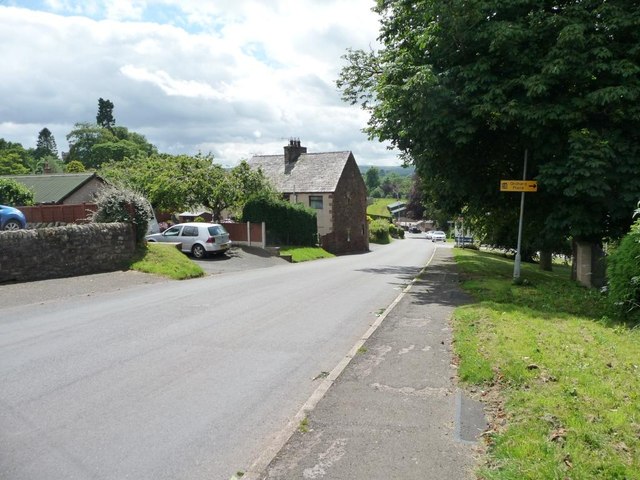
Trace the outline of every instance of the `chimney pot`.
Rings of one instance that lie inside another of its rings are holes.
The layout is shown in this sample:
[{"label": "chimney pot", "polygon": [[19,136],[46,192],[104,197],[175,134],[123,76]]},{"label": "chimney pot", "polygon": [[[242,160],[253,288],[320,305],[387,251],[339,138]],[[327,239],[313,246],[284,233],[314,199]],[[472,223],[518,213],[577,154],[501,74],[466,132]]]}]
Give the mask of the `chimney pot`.
[{"label": "chimney pot", "polygon": [[285,168],[292,166],[297,161],[301,154],[307,153],[307,148],[302,146],[299,139],[291,138],[288,145],[284,147],[284,154]]}]

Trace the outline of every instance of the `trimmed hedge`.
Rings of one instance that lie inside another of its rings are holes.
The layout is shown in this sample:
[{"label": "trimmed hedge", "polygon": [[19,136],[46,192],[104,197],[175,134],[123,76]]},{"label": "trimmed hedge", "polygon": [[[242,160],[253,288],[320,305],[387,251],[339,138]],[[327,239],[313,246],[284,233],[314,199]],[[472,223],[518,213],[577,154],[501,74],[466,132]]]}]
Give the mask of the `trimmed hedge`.
[{"label": "trimmed hedge", "polygon": [[390,233],[390,223],[383,219],[378,219],[371,222],[369,226],[369,240],[371,243],[382,244],[387,244],[391,242]]},{"label": "trimmed hedge", "polygon": [[265,222],[267,230],[267,245],[284,245],[315,246],[317,242],[317,215],[315,211],[300,204],[295,204],[285,201],[266,198],[257,198],[247,202],[243,208],[242,219],[246,222]]}]

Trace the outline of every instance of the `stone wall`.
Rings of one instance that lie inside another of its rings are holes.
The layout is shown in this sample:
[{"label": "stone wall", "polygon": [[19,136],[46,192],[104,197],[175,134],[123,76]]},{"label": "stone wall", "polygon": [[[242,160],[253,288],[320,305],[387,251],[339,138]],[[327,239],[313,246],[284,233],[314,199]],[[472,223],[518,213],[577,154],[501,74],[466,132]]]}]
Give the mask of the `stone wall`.
[{"label": "stone wall", "polygon": [[366,210],[367,206],[367,198],[366,186],[352,153],[347,161],[335,191],[332,196],[332,204],[333,230],[330,234],[322,236],[322,246],[328,251],[335,254],[343,254],[369,251],[368,227]]},{"label": "stone wall", "polygon": [[134,255],[136,245],[134,231],[130,224],[118,223],[94,223],[83,225],[76,225],[28,230],[8,231],[0,231],[0,283],[16,281],[20,282],[74,276],[119,270],[127,267]]}]

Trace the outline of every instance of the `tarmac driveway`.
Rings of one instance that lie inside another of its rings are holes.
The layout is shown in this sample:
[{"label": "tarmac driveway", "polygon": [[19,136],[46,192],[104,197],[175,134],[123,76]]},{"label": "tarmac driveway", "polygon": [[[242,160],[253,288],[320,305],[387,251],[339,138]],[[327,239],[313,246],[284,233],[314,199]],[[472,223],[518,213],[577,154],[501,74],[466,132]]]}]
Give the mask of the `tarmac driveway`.
[{"label": "tarmac driveway", "polygon": [[[87,296],[130,288],[140,285],[174,281],[163,277],[130,270],[131,271],[119,271],[72,277],[0,285],[0,308],[46,302],[72,296],[81,295]],[[202,267],[206,275],[212,275],[230,272],[247,270],[285,264],[286,260],[271,255],[265,250],[255,247],[232,247],[225,255],[212,257],[200,260],[190,259]]]},{"label": "tarmac driveway", "polygon": [[288,262],[278,256],[273,256],[265,250],[257,247],[238,246],[234,246],[223,255],[216,255],[198,260],[192,257],[189,258],[200,266],[207,275],[212,275],[230,272],[242,271],[259,268],[264,268],[277,265],[281,265]]}]

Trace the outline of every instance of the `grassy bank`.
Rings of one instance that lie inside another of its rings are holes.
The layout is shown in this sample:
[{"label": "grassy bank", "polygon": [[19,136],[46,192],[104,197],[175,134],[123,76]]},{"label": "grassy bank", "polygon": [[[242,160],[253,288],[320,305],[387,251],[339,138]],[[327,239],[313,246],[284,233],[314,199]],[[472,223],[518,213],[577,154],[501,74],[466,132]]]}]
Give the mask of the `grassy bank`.
[{"label": "grassy bank", "polygon": [[334,255],[319,247],[301,247],[289,246],[287,247],[281,247],[280,252],[281,255],[291,255],[293,263],[315,260],[323,258],[329,258],[334,257]]},{"label": "grassy bank", "polygon": [[370,205],[367,206],[367,215],[371,215],[377,217],[384,217],[391,220],[391,215],[387,207],[390,204],[398,202],[399,200],[391,198],[381,198],[373,200],[375,201]]},{"label": "grassy bank", "polygon": [[200,277],[204,275],[204,271],[196,264],[189,259],[185,254],[181,252],[172,245],[166,245],[151,242],[138,247],[139,249],[135,259],[130,266],[131,269],[139,271],[163,276],[177,280]]},{"label": "grassy bank", "polygon": [[479,471],[479,478],[491,479],[640,479],[640,330],[608,322],[606,315],[606,307],[600,293],[570,281],[568,267],[554,267],[554,272],[543,272],[533,265],[523,265],[522,276],[526,281],[521,287],[512,284],[513,262],[497,255],[457,248],[455,253],[465,289],[474,297],[475,303],[457,309],[454,314],[455,348],[459,358],[459,376],[462,381],[476,386],[486,404],[492,428],[485,437],[488,445],[486,462]]}]

